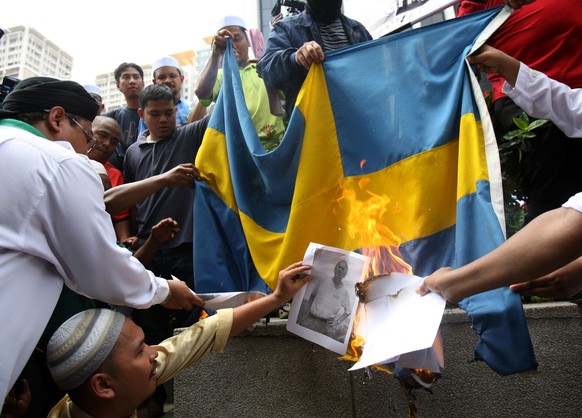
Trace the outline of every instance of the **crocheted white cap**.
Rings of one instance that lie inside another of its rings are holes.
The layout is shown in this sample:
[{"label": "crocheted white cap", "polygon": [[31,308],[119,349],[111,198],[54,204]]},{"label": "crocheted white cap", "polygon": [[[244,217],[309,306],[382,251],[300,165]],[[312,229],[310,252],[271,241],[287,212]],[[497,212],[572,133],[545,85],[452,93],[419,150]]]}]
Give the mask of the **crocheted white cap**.
[{"label": "crocheted white cap", "polygon": [[97,95],[100,97],[102,97],[100,88],[96,85],[92,84],[84,84],[83,86],[88,93]]},{"label": "crocheted white cap", "polygon": [[237,26],[241,27],[246,30],[246,25],[243,19],[237,16],[224,16],[218,23],[218,30],[230,26]]},{"label": "crocheted white cap", "polygon": [[95,372],[112,350],[121,332],[125,319],[124,314],[108,309],[89,309],[73,316],[60,326],[50,339],[47,349],[47,362],[53,378],[58,386],[65,392],[79,386]]},{"label": "crocheted white cap", "polygon": [[172,67],[177,68],[182,74],[182,71],[176,58],[175,58],[171,56],[165,56],[155,61],[152,66],[152,73],[155,73],[156,70],[162,67]]}]

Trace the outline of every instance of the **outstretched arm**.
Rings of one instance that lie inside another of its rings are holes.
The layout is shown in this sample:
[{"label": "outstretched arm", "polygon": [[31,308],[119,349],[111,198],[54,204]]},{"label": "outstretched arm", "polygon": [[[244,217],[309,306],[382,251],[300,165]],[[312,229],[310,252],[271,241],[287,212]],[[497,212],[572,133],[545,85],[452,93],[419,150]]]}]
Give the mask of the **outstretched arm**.
[{"label": "outstretched arm", "polygon": [[442,294],[449,301],[456,302],[474,294],[504,286],[534,279],[552,272],[581,256],[582,250],[579,243],[582,238],[582,213],[570,208],[560,208],[542,214],[492,252],[463,267],[454,270],[447,268],[441,269],[427,277],[417,291],[421,296],[431,291]]},{"label": "outstretched arm", "polygon": [[526,296],[535,296],[559,299],[568,299],[582,291],[582,257],[567,265],[545,276],[530,281],[512,285],[510,287],[511,290]]},{"label": "outstretched arm", "polygon": [[277,286],[273,293],[261,298],[247,303],[234,309],[234,318],[230,336],[236,335],[278,307],[283,305],[291,299],[303,285],[311,279],[311,276],[301,274],[311,268],[311,266],[302,265],[300,261],[295,263],[280,271]]},{"label": "outstretched arm", "polygon": [[198,169],[191,163],[186,164],[181,164],[166,172],[146,179],[117,186],[106,191],[104,195],[105,206],[108,213],[116,213],[129,208],[142,201],[152,194],[165,187],[194,187],[194,179],[199,180],[200,176]]}]

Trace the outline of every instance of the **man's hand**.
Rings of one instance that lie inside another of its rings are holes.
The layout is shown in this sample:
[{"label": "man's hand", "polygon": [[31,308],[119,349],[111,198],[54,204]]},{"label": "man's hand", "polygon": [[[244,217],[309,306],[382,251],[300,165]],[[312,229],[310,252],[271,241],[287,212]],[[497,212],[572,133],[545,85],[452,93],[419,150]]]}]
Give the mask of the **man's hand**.
[{"label": "man's hand", "polygon": [[514,9],[518,9],[528,4],[532,3],[536,0],[505,0],[505,3],[510,7]]},{"label": "man's hand", "polygon": [[5,414],[6,418],[13,418],[25,416],[31,401],[31,392],[27,379],[18,379],[14,386],[5,399],[2,411]]},{"label": "man's hand", "polygon": [[165,218],[152,227],[151,234],[152,239],[159,244],[161,244],[175,237],[175,236],[180,230],[179,223],[171,218]]},{"label": "man's hand", "polygon": [[321,47],[316,41],[310,41],[305,43],[300,47],[296,53],[295,58],[296,63],[300,65],[309,70],[313,63],[319,63],[323,62],[324,58],[324,53]]},{"label": "man's hand", "polygon": [[197,167],[196,167],[191,163],[187,163],[185,164],[181,164],[166,172],[162,174],[166,187],[179,187],[181,186],[192,187],[195,185],[194,180],[200,180],[200,173]]},{"label": "man's hand", "polygon": [[436,271],[432,274],[425,278],[422,284],[416,289],[416,293],[422,296],[430,292],[440,293],[446,300],[455,303],[462,299],[455,291],[452,284],[450,282],[450,278],[454,270],[449,267],[445,267]]},{"label": "man's hand", "polygon": [[136,236],[130,236],[121,241],[124,246],[129,249],[133,250],[137,250],[139,241],[139,238]]},{"label": "man's hand", "polygon": [[231,32],[226,29],[220,29],[214,37],[212,41],[211,47],[213,52],[221,55],[225,53],[226,47],[226,38],[230,38],[232,41],[233,37]]},{"label": "man's hand", "polygon": [[187,286],[185,282],[178,280],[168,280],[168,284],[170,291],[170,299],[164,303],[163,306],[169,309],[183,309],[188,311],[192,310],[196,306],[204,306],[205,302],[193,293],[193,291]]},{"label": "man's hand", "polygon": [[582,257],[571,263],[549,274],[533,280],[509,286],[511,290],[525,296],[536,296],[560,299],[567,299],[577,294],[582,291]]},{"label": "man's hand", "polygon": [[477,66],[477,70],[488,74],[499,73],[502,77],[506,79],[508,83],[514,86],[519,72],[520,62],[507,54],[488,45],[483,45],[475,54],[468,57],[468,62]]},{"label": "man's hand", "polygon": [[288,302],[298,292],[301,287],[311,280],[311,275],[301,274],[311,269],[311,266],[306,265],[302,265],[302,262],[297,262],[280,271],[279,274],[277,286],[273,294],[282,305]]}]

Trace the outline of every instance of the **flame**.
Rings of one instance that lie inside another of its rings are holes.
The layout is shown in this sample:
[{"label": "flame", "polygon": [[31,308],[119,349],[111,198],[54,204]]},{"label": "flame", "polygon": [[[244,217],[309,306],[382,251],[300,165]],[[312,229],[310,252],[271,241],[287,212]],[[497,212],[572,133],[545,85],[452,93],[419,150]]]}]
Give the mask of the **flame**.
[{"label": "flame", "polygon": [[[374,277],[394,272],[412,274],[412,266],[407,263],[400,250],[401,238],[390,229],[391,218],[401,210],[398,203],[385,194],[376,193],[367,189],[371,181],[367,178],[361,178],[353,188],[343,187],[341,196],[336,200],[340,206],[347,208],[347,215],[344,227],[352,242],[361,243],[361,250],[362,254],[370,257],[371,261],[367,275],[369,280]],[[403,369],[395,364],[388,365],[373,365],[374,369],[393,375],[408,393],[413,389],[423,388],[428,389],[441,375],[433,373],[426,369]],[[360,303],[356,312],[350,341],[347,352],[341,359],[356,362],[360,359],[365,347],[366,317],[364,304]],[[409,416],[415,416],[415,408],[412,403],[409,407]],[[366,161],[362,160],[359,167],[363,168]],[[366,289],[365,281],[360,287]]]},{"label": "flame", "polygon": [[338,199],[338,204],[348,206],[345,228],[351,240],[355,240],[364,244],[361,249],[362,253],[371,258],[371,264],[368,276],[383,274],[393,272],[412,273],[412,268],[404,259],[399,250],[401,239],[389,228],[389,218],[399,211],[399,205],[388,196],[376,193],[366,189],[370,179],[362,178],[357,182],[357,188],[352,189],[344,187],[341,195]]}]

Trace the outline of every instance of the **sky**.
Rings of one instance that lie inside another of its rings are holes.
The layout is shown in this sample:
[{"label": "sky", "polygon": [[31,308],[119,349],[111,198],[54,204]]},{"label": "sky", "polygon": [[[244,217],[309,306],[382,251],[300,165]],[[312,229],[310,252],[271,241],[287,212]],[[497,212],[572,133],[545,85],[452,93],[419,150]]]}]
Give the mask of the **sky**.
[{"label": "sky", "polygon": [[256,27],[258,19],[256,0],[189,0],[157,1],[98,0],[94,2],[83,2],[68,0],[18,0],[5,8],[0,19],[0,28],[4,29],[19,25],[31,26],[74,58],[72,79],[82,83],[94,82],[94,75],[112,71],[123,61],[149,64],[161,56],[195,49],[205,45],[201,38],[215,34],[217,21],[224,15],[237,15],[243,18],[249,27]]},{"label": "sky", "polygon": [[[162,0],[129,1],[125,0],[99,0],[89,3],[70,0],[18,0],[5,7],[0,18],[0,28],[6,29],[13,26],[24,25],[31,26],[74,58],[72,79],[81,83],[94,83],[95,75],[113,71],[123,61],[146,65],[163,56],[205,47],[202,38],[215,34],[219,19],[225,15],[237,15],[243,18],[249,28],[258,27],[257,0],[175,0],[166,2]],[[344,0],[344,13],[366,24],[365,14],[378,11],[387,4],[398,0]]]}]

